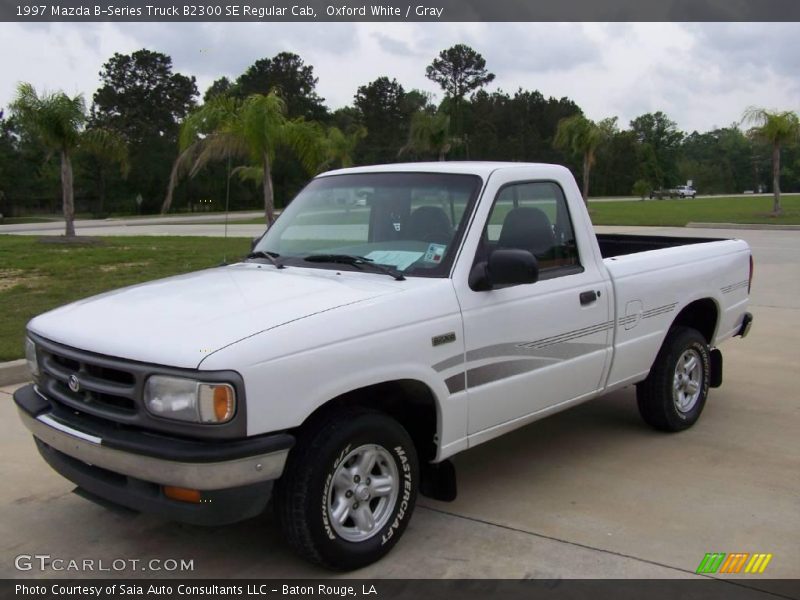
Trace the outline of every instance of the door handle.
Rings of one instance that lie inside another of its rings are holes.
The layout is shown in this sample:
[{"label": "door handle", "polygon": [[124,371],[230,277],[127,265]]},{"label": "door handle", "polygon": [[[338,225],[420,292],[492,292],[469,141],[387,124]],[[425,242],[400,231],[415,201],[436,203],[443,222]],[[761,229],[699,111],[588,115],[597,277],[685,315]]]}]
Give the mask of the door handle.
[{"label": "door handle", "polygon": [[582,305],[586,305],[596,301],[598,296],[597,292],[593,290],[589,291],[584,291],[579,294],[580,304]]}]

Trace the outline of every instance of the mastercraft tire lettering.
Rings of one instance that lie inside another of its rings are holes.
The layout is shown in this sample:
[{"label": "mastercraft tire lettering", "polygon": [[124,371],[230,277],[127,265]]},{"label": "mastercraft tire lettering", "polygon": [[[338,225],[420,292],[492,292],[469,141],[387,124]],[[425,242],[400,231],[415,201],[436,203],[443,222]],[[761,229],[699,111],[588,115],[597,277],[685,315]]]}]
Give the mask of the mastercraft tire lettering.
[{"label": "mastercraft tire lettering", "polygon": [[411,467],[402,447],[399,446],[394,449],[403,465],[403,487],[402,496],[397,516],[393,522],[387,533],[383,534],[381,542],[383,546],[394,536],[395,531],[399,529],[400,525],[409,509],[409,504],[411,497],[413,487],[411,471]]}]

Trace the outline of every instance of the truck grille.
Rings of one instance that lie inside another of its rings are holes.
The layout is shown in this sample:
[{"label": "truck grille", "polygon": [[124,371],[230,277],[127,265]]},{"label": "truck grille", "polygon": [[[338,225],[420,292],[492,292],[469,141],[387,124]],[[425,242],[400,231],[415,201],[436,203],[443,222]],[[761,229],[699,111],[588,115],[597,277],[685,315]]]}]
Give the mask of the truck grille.
[{"label": "truck grille", "polygon": [[40,366],[42,375],[39,386],[47,396],[74,409],[107,418],[131,417],[137,413],[138,406],[136,401],[137,387],[136,374],[131,370],[126,369],[124,363],[114,364],[112,359],[48,344],[40,344]]},{"label": "truck grille", "polygon": [[37,392],[54,405],[54,409],[63,417],[75,412],[86,418],[112,423],[123,428],[139,428],[154,434],[165,433],[171,436],[198,438],[239,439],[247,436],[244,385],[240,374],[234,371],[202,371],[202,380],[233,384],[237,391],[237,413],[229,423],[218,425],[203,425],[166,419],[151,415],[144,405],[144,390],[147,378],[155,373],[193,379],[199,378],[200,371],[169,367],[98,354],[53,342],[29,331],[28,335],[36,345],[40,375],[36,380]]}]

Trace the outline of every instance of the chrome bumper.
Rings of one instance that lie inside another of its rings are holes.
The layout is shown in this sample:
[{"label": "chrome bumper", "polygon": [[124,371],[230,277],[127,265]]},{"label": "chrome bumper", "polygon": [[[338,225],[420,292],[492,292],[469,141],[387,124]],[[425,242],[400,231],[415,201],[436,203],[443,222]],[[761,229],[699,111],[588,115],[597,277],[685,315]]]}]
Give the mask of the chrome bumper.
[{"label": "chrome bumper", "polygon": [[131,477],[160,484],[202,490],[218,490],[248,485],[279,478],[282,474],[289,450],[275,452],[219,462],[183,462],[163,459],[123,451],[103,445],[103,439],[75,429],[55,419],[48,414],[40,414],[36,418],[20,409],[19,414],[24,425],[37,439],[60,452],[88,464]]}]

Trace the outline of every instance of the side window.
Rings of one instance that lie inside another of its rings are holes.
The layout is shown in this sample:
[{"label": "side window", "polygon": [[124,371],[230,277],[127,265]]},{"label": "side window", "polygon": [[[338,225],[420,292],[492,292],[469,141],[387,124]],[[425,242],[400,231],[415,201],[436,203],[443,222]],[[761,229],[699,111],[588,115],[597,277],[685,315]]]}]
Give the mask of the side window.
[{"label": "side window", "polygon": [[542,276],[546,278],[574,273],[580,266],[574,234],[566,201],[560,186],[551,182],[534,182],[509,185],[501,189],[493,205],[484,234],[484,252],[486,256],[497,248],[516,248],[528,250],[537,258]]}]

